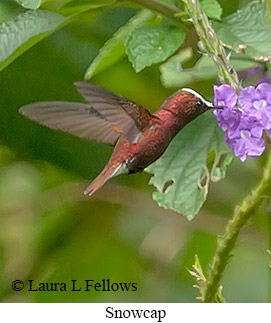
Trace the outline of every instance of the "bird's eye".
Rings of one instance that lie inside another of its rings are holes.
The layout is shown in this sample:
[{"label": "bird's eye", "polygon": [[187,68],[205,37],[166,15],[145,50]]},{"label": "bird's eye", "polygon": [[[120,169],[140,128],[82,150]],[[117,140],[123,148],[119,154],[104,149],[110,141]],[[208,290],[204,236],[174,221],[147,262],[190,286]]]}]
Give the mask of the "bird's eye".
[{"label": "bird's eye", "polygon": [[204,103],[202,101],[198,101],[195,105],[196,108],[199,109],[203,107]]}]

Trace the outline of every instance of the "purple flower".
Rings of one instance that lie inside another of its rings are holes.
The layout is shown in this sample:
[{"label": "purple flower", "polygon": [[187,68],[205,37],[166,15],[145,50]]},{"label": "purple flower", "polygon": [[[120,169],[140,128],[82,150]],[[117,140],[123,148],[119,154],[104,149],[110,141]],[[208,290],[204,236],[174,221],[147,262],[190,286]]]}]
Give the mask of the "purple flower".
[{"label": "purple flower", "polygon": [[247,155],[254,157],[258,157],[264,152],[265,148],[265,143],[263,139],[262,138],[258,138],[252,137],[251,133],[248,131],[243,131],[242,129],[240,139],[236,140],[235,144],[234,149],[235,156],[239,157],[242,162],[246,161]]},{"label": "purple flower", "polygon": [[262,138],[263,128],[261,124],[256,120],[249,119],[242,117],[238,126],[235,130],[229,130],[226,134],[226,141],[229,147],[234,150],[235,156],[239,157],[242,162],[246,160],[247,155],[254,157],[260,156],[265,149],[265,144]]},{"label": "purple flower", "polygon": [[214,86],[214,95],[215,93],[214,101],[215,105],[221,105],[226,106],[230,108],[232,108],[236,105],[237,101],[237,95],[235,91],[230,85],[224,84],[220,86]]},{"label": "purple flower", "polygon": [[268,130],[271,129],[271,85],[265,83],[261,83],[255,88],[252,86],[243,89],[241,93],[239,98],[239,102],[242,107],[245,116],[251,118],[258,120],[262,123],[263,127]]},{"label": "purple flower", "polygon": [[214,92],[215,96],[214,101],[216,105],[224,105],[224,110],[215,110],[214,114],[216,115],[219,126],[226,132],[225,140],[231,150],[232,148],[235,155],[240,158],[241,161],[245,161],[248,156],[257,157],[261,155],[265,149],[265,143],[262,138],[263,130],[265,130],[271,134],[271,85],[266,83],[262,83],[255,88],[251,86],[243,89],[239,98],[239,104],[243,110],[242,114],[236,107],[238,98],[234,89],[228,85],[214,86]]},{"label": "purple flower", "polygon": [[226,84],[223,85],[214,87],[214,91],[215,95],[214,100],[215,105],[224,106],[224,110],[215,110],[214,113],[216,115],[219,126],[221,127],[223,131],[226,131],[230,129],[236,129],[240,121],[241,116],[237,109],[235,108],[237,101],[237,95],[234,89],[229,85],[224,85]]}]

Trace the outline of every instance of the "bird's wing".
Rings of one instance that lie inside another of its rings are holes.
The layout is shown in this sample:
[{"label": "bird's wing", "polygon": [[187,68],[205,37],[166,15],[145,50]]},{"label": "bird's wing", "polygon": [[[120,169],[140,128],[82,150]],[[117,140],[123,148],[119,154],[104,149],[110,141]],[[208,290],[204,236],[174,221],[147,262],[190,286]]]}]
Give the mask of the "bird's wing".
[{"label": "bird's wing", "polygon": [[135,143],[144,129],[151,126],[151,121],[155,118],[149,111],[133,102],[123,97],[121,97],[109,91],[91,83],[81,82],[76,82],[75,84],[79,92],[90,105],[114,125],[127,137],[130,142]]},{"label": "bird's wing", "polygon": [[110,145],[114,145],[121,134],[114,126],[114,125],[95,109],[88,104],[56,101],[54,102],[40,102],[27,105],[19,109],[21,113],[31,119],[50,128],[64,131],[83,138],[95,140],[99,142],[105,143]]}]

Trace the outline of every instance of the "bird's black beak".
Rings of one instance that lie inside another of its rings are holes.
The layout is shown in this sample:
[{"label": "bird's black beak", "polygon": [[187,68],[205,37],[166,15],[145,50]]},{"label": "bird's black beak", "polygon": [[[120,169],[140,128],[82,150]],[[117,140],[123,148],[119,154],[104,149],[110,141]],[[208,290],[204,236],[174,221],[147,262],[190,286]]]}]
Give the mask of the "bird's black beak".
[{"label": "bird's black beak", "polygon": [[208,102],[206,103],[204,103],[201,107],[201,111],[200,109],[201,113],[202,113],[209,110],[214,110],[218,109],[220,110],[224,109],[224,106],[218,105],[213,105],[212,103]]},{"label": "bird's black beak", "polygon": [[220,110],[224,109],[224,106],[210,104],[209,102],[209,104],[205,104],[203,112],[206,111],[210,110],[214,110],[218,109]]},{"label": "bird's black beak", "polygon": [[216,109],[224,109],[224,106],[215,105],[208,108],[213,109],[215,110]]}]

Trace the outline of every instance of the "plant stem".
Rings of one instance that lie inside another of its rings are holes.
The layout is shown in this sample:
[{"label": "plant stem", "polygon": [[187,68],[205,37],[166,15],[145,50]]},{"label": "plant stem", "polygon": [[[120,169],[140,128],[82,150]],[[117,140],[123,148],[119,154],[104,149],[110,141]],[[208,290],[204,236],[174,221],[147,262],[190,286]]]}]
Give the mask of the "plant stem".
[{"label": "plant stem", "polygon": [[233,218],[231,219],[226,227],[225,232],[222,238],[218,241],[218,245],[210,270],[203,293],[203,302],[214,302],[219,286],[220,281],[224,270],[227,264],[230,257],[230,254],[235,245],[238,236],[241,229],[246,222],[250,216],[253,209],[256,205],[262,198],[263,195],[270,186],[271,178],[271,153],[269,153],[266,165],[263,171],[262,179],[259,183],[243,201],[240,206],[236,207]]},{"label": "plant stem", "polygon": [[212,58],[218,69],[218,75],[221,82],[229,84],[235,89],[237,93],[240,93],[242,88],[240,83],[236,72],[231,65],[227,56],[224,48],[221,42],[217,37],[206,15],[203,11],[198,0],[182,0],[190,17],[194,24],[194,26],[199,37],[201,42],[201,46]]}]

